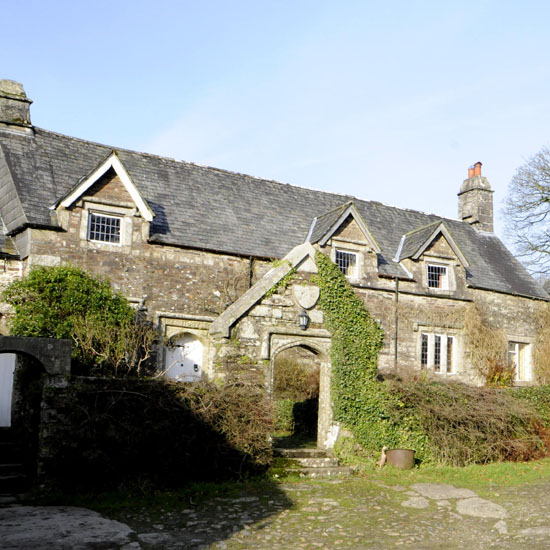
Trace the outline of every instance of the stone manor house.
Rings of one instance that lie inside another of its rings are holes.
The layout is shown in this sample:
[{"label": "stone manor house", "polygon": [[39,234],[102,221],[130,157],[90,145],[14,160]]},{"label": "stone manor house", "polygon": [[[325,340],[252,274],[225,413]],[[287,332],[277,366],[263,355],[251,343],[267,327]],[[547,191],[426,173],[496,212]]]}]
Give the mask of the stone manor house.
[{"label": "stone manor house", "polygon": [[69,263],[108,277],[117,290],[145,309],[164,337],[172,340],[162,355],[167,377],[185,381],[214,376],[221,359],[236,347],[253,361],[269,389],[273,381],[273,367],[276,356],[296,348],[312,353],[320,369],[319,443],[329,447],[335,436],[330,411],[330,337],[317,302],[319,293],[310,276],[317,270],[313,257],[317,249],[332,257],[384,330],[384,346],[379,359],[380,371],[424,369],[442,377],[480,384],[479,374],[470,366],[463,324],[464,310],[476,303],[493,326],[506,334],[509,359],[515,363],[517,383],[527,383],[533,379],[532,349],[536,337],[536,312],[547,303],[548,295],[522,267],[493,232],[493,191],[478,162],[468,173],[458,192],[458,219],[450,219],[339,194],[322,192],[167,158],[107,146],[37,128],[30,123],[30,102],[20,84],[5,80],[0,82],[0,218],[1,285],[26,274],[33,265],[51,266]]}]

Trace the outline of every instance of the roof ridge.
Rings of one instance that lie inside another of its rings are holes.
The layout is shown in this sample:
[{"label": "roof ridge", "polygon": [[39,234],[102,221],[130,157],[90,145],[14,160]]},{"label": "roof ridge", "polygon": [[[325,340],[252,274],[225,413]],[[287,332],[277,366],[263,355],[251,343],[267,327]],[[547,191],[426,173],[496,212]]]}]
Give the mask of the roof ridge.
[{"label": "roof ridge", "polygon": [[323,213],[318,216],[316,216],[316,219],[319,219],[329,215],[340,210],[344,211],[345,209],[354,203],[355,202],[351,200],[343,203]]},{"label": "roof ridge", "polygon": [[342,204],[349,202],[354,203],[356,202],[377,205],[379,205],[399,211],[432,216],[442,219],[464,223],[468,223],[454,218],[444,218],[437,214],[414,209],[410,208],[400,207],[379,201],[364,199],[348,194],[342,194],[281,181],[273,179],[269,179],[240,172],[197,163],[166,156],[126,148],[122,147],[118,147],[94,141],[68,135],[34,126],[34,130],[46,134],[52,134],[67,139],[100,147],[116,151],[172,162],[176,164],[185,165],[218,172],[224,174],[230,174],[246,178],[253,181],[260,181],[266,183],[271,183],[314,192],[334,197],[340,197],[347,199]]},{"label": "roof ridge", "polygon": [[[34,127],[34,129],[46,134],[52,134],[64,138],[108,149],[112,151],[128,153],[173,162],[173,163],[187,165],[210,170],[222,173],[235,175],[263,182],[289,186],[295,188],[308,190],[333,196],[339,196],[350,199],[360,200],[352,195],[341,194],[307,187],[277,180],[262,177],[231,170],[184,160],[176,159],[176,158],[122,147],[118,147],[94,141],[67,135],[62,133],[44,129],[39,127]],[[349,200],[345,202],[354,202]],[[365,200],[364,202],[370,202]]]},{"label": "roof ridge", "polygon": [[430,223],[419,227],[412,230],[404,234],[403,237],[408,237],[414,235],[414,234],[427,229],[433,226],[444,224],[444,218],[441,218],[441,219]]}]

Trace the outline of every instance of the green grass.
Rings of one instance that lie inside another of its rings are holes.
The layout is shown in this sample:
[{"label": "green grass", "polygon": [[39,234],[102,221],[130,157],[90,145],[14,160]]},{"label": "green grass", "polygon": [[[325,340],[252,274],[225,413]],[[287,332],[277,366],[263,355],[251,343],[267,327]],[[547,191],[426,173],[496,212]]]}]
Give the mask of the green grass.
[{"label": "green grass", "polygon": [[444,483],[476,490],[497,486],[504,487],[511,487],[544,481],[550,481],[550,457],[541,460],[526,462],[503,462],[484,465],[472,465],[464,467],[429,466],[416,467],[411,470],[401,470],[388,466],[380,470],[373,468],[363,470],[359,475],[366,478],[385,482],[389,484],[401,484],[406,485],[419,482]]},{"label": "green grass", "polygon": [[472,489],[482,495],[497,487],[512,487],[531,484],[550,482],[550,458],[524,463],[509,462],[467,466],[462,468],[429,466],[416,467],[411,470],[400,470],[389,466],[379,469],[372,466],[364,469],[356,475],[356,481],[350,480],[351,484],[335,485],[329,480],[301,478],[295,475],[266,476],[239,482],[207,483],[195,483],[181,489],[172,491],[156,491],[149,488],[135,488],[117,492],[77,495],[55,494],[35,497],[32,503],[51,505],[68,505],[88,507],[106,515],[117,515],[129,509],[146,509],[151,516],[161,515],[167,510],[178,510],[191,504],[199,504],[215,497],[230,498],[253,495],[265,500],[284,496],[283,484],[288,486],[297,483],[326,484],[327,491],[332,492],[355,486],[365,487],[365,482],[369,482],[407,486],[417,483],[437,483]]}]

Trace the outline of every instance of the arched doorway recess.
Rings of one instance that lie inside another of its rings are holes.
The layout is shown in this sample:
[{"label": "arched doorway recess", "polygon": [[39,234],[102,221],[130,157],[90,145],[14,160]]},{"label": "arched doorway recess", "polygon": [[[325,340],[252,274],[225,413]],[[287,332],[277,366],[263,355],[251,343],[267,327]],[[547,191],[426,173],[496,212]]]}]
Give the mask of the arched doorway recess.
[{"label": "arched doorway recess", "polygon": [[171,339],[170,345],[165,348],[164,357],[164,376],[171,381],[180,382],[196,382],[201,380],[202,376],[202,371],[204,347],[202,341],[195,335],[185,332]]},{"label": "arched doorway recess", "polygon": [[47,386],[64,388],[71,371],[71,357],[72,343],[68,340],[22,337],[0,336],[0,374],[2,378],[0,392],[2,415],[0,430],[0,441],[3,445],[4,453],[0,459],[4,473],[10,473],[9,467],[22,467],[13,474],[4,476],[6,480],[23,478],[29,483],[37,474],[37,459],[40,452],[39,446],[41,419],[43,412],[43,389]]},{"label": "arched doorway recess", "polygon": [[[298,420],[298,428],[306,430],[305,439],[309,438],[312,444],[322,448],[331,448],[334,443],[332,436],[334,429],[332,418],[332,410],[330,392],[330,362],[329,358],[330,340],[326,338],[303,338],[286,335],[272,335],[270,374],[268,382],[269,391],[281,415],[286,415],[288,432],[289,425],[296,429],[296,420]],[[288,399],[292,400],[291,391],[284,392],[284,384],[280,382],[282,374],[282,382],[286,379],[296,382],[302,381],[303,387],[303,392],[295,392],[295,402],[278,404],[279,399]],[[299,418],[302,410],[306,418]],[[289,444],[295,443],[289,438]]]}]

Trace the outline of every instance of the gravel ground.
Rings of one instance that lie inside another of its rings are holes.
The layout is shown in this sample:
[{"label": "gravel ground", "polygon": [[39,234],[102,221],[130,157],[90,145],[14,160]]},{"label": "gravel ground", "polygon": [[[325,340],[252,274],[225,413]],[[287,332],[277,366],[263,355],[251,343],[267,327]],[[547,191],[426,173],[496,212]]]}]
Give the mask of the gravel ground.
[{"label": "gravel ground", "polygon": [[382,550],[398,548],[429,549],[550,549],[550,482],[509,488],[497,488],[476,492],[448,485],[421,483],[404,486],[391,486],[373,480],[358,478],[301,481],[277,485],[260,493],[258,487],[244,488],[237,497],[212,497],[199,503],[185,502],[179,507],[164,510],[128,508],[106,518],[83,508],[41,507],[16,507],[0,509],[0,548],[5,549],[118,549],[122,550],[177,549],[275,550],[306,549],[373,549]]},{"label": "gravel ground", "polygon": [[550,483],[518,488],[495,489],[482,495],[444,485],[419,484],[408,487],[386,485],[359,478],[342,480],[308,481],[282,485],[273,495],[243,495],[237,498],[214,498],[197,506],[189,506],[177,512],[168,512],[152,520],[146,512],[115,518],[129,525],[137,534],[137,539],[142,549],[281,549],[376,549],[381,550],[397,548],[434,549],[474,549],[497,548],[501,549],[550,548]]}]

